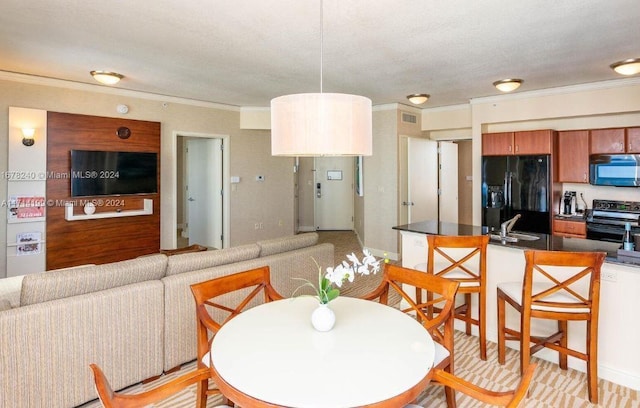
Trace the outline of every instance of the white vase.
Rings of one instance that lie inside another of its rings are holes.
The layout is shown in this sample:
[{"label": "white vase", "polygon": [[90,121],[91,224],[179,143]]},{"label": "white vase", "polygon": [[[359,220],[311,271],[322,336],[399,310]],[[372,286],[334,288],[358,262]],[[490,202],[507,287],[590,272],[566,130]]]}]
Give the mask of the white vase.
[{"label": "white vase", "polygon": [[330,308],[328,304],[319,304],[317,308],[312,312],[311,319],[312,324],[314,328],[318,331],[324,332],[328,331],[332,329],[335,323],[335,315],[334,311]]}]

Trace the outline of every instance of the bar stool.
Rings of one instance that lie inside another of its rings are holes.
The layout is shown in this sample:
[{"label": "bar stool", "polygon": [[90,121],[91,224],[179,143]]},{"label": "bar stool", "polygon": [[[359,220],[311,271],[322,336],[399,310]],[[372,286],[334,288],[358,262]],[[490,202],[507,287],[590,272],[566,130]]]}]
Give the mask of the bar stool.
[{"label": "bar stool", "polygon": [[[486,253],[489,236],[485,235],[469,236],[453,236],[427,235],[428,251],[427,263],[418,264],[414,268],[435,275],[459,282],[458,294],[464,294],[464,303],[456,307],[454,311],[455,318],[464,321],[467,335],[471,335],[471,325],[478,326],[479,336],[480,358],[486,361]],[[477,319],[472,316],[472,294],[478,294],[478,306]]]},{"label": "bar stool", "polygon": [[[544,348],[549,348],[559,352],[559,365],[561,369],[567,369],[567,355],[586,361],[589,399],[594,404],[598,403],[597,348],[600,278],[600,270],[606,254],[601,252],[533,251],[525,251],[526,263],[523,282],[513,282],[499,283],[497,289],[498,325],[498,362],[504,365],[506,340],[518,340],[520,344],[520,365],[521,373],[529,364],[531,355]],[[576,351],[568,347],[568,321],[586,321],[586,352]],[[549,336],[532,335],[531,318],[557,320],[557,331]],[[507,303],[520,313],[520,328],[516,330],[506,327],[505,303]]]}]

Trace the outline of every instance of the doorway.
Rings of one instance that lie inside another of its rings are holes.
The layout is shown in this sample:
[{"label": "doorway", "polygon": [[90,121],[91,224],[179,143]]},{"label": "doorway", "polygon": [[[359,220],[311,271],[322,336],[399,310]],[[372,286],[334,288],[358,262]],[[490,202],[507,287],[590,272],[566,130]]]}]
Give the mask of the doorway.
[{"label": "doorway", "polygon": [[314,159],[314,222],[316,230],[353,230],[354,200],[354,183],[355,159],[351,157],[338,157],[319,157]]},{"label": "doorway", "polygon": [[399,221],[400,225],[429,220],[435,220],[458,223],[458,154],[457,145],[452,142],[439,142],[427,139],[401,136],[400,141],[400,152]]},{"label": "doorway", "polygon": [[193,135],[181,133],[176,136],[176,208],[177,212],[176,229],[176,248],[181,248],[195,244],[218,249],[225,247],[229,235],[225,233],[228,229],[228,216],[225,210],[228,206],[228,198],[224,195],[225,187],[223,175],[225,174],[224,137],[214,136]]}]

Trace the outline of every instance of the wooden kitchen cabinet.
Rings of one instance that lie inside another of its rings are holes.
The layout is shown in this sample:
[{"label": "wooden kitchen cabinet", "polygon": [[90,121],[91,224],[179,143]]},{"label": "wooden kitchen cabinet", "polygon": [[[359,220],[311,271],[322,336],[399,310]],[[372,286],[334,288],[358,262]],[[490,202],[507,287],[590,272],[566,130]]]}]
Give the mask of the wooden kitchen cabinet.
[{"label": "wooden kitchen cabinet", "polygon": [[576,131],[562,131],[558,132],[558,182],[583,183],[589,183],[589,130],[578,130]]},{"label": "wooden kitchen cabinet", "polygon": [[536,130],[532,131],[507,132],[495,133],[486,133],[482,135],[482,155],[486,156],[505,155],[528,155],[551,154],[553,143],[553,136],[556,131],[548,130]]},{"label": "wooden kitchen cabinet", "polygon": [[514,132],[503,132],[501,133],[487,133],[482,135],[482,155],[487,156],[513,155]]},{"label": "wooden kitchen cabinet", "polygon": [[538,155],[551,154],[553,145],[553,136],[556,131],[548,130],[535,130],[533,131],[526,131],[514,132],[514,142],[515,148],[514,154],[519,155]]},{"label": "wooden kitchen cabinet", "polygon": [[591,141],[590,143],[591,147],[590,154],[606,154],[625,153],[626,146],[625,141],[625,128],[614,128],[612,129],[597,129],[591,130]]},{"label": "wooden kitchen cabinet", "polygon": [[626,151],[629,153],[640,153],[640,127],[635,127],[633,128],[627,128],[627,136]]},{"label": "wooden kitchen cabinet", "polygon": [[553,235],[567,237],[586,238],[586,222],[582,221],[564,220],[555,219],[553,223]]}]

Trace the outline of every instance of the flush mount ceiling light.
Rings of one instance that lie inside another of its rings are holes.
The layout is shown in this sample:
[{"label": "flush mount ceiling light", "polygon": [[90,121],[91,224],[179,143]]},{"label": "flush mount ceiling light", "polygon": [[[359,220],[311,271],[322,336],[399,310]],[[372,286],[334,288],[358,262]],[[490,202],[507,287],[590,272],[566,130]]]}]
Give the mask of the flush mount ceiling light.
[{"label": "flush mount ceiling light", "polygon": [[524,80],[520,79],[505,79],[497,81],[493,82],[493,84],[496,88],[502,92],[510,92],[520,87]]},{"label": "flush mount ceiling light", "polygon": [[407,98],[411,103],[416,104],[422,104],[426,102],[430,97],[430,95],[428,94],[412,94],[407,96]]},{"label": "flush mount ceiling light", "polygon": [[118,73],[106,71],[98,71],[94,70],[89,72],[97,82],[107,85],[113,85],[119,82],[124,76]]},{"label": "flush mount ceiling light", "polygon": [[611,64],[610,67],[615,71],[620,74],[629,76],[630,75],[634,75],[640,73],[640,58],[634,58],[632,59],[628,59]]},{"label": "flush mount ceiling light", "polygon": [[370,99],[362,96],[336,93],[323,93],[322,71],[323,67],[323,4],[321,0],[320,5],[320,93],[306,93],[281,96],[271,100],[271,139],[272,155],[277,156],[356,156],[361,155],[370,156],[372,152],[372,103]]}]

